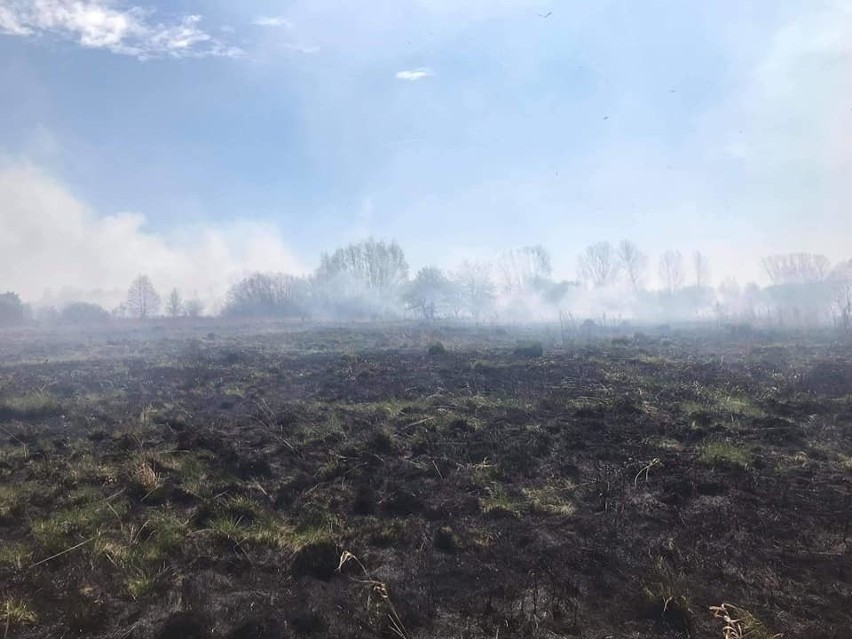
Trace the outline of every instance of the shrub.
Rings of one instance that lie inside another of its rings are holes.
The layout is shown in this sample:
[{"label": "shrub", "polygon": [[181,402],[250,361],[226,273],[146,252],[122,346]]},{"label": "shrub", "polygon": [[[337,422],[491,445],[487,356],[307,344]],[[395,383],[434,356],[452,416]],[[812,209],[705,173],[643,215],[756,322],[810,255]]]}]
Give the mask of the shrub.
[{"label": "shrub", "polygon": [[11,292],[0,294],[0,326],[13,326],[23,324],[26,318],[26,311],[27,307],[22,303],[18,295]]},{"label": "shrub", "polygon": [[444,345],[440,342],[436,342],[428,347],[428,351],[429,356],[433,357],[437,357],[445,355],[447,351]]},{"label": "shrub", "polygon": [[76,302],[69,305],[62,310],[59,316],[59,320],[64,323],[73,324],[96,324],[108,322],[111,314],[99,305],[82,302]]},{"label": "shrub", "polygon": [[514,350],[514,355],[521,357],[534,358],[541,357],[544,351],[542,343],[538,341],[533,341],[531,342],[523,342],[518,344]]}]

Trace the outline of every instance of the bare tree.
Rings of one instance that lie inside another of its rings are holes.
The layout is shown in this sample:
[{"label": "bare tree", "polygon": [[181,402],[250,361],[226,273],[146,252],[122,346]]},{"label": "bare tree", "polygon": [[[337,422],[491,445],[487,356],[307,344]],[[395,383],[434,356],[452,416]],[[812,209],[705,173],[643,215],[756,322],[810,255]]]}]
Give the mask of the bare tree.
[{"label": "bare tree", "polygon": [[128,291],[126,305],[128,313],[133,317],[143,319],[156,315],[160,307],[160,298],[155,289],[150,279],[147,275],[139,275],[132,283]]},{"label": "bare tree", "polygon": [[833,268],[830,278],[835,281],[852,281],[852,259],[839,263]]},{"label": "bare tree", "polygon": [[189,299],[184,304],[184,311],[186,316],[192,318],[197,318],[202,314],[204,307],[203,303],[197,299]]},{"label": "bare tree", "polygon": [[166,312],[169,317],[175,318],[181,315],[184,310],[184,304],[181,296],[177,289],[173,288],[168,297],[166,303]]},{"label": "bare tree", "polygon": [[433,320],[439,315],[453,308],[456,295],[456,286],[441,270],[435,267],[426,267],[419,270],[413,280],[409,282],[403,295],[403,299],[409,308],[416,311],[426,320]]},{"label": "bare tree", "polygon": [[226,306],[223,312],[227,315],[268,317],[287,316],[295,317],[302,315],[302,296],[305,282],[294,276],[280,273],[257,273],[238,282],[231,287],[228,293]]},{"label": "bare tree", "polygon": [[491,279],[491,269],[487,264],[476,262],[464,261],[459,267],[453,276],[453,280],[456,284],[462,307],[475,319],[479,318],[483,312],[487,311],[494,298],[494,285]]},{"label": "bare tree", "polygon": [[833,304],[839,327],[846,333],[852,332],[852,281],[847,280],[839,282],[835,290],[835,296]]},{"label": "bare tree", "polygon": [[536,245],[509,250],[503,253],[498,260],[498,265],[502,279],[503,288],[508,292],[528,290],[550,277],[552,273],[551,259],[549,254],[541,245]]},{"label": "bare tree", "polygon": [[621,264],[615,251],[609,242],[603,241],[588,246],[580,257],[579,262],[579,273],[580,279],[597,287],[603,287],[614,283],[619,275]]},{"label": "bare tree", "polygon": [[674,251],[668,250],[661,256],[659,264],[659,274],[665,289],[669,292],[673,292],[682,286],[684,277],[683,274],[683,259],[680,251]]},{"label": "bare tree", "polygon": [[696,287],[701,288],[709,286],[710,283],[711,271],[709,260],[706,256],[699,251],[695,251],[693,255],[693,262],[695,273],[695,283]]},{"label": "bare tree", "polygon": [[317,273],[317,278],[321,281],[327,281],[341,274],[349,274],[372,290],[384,292],[403,284],[408,278],[408,265],[401,247],[395,242],[378,241],[372,238],[338,249],[330,255],[323,255]]},{"label": "bare tree", "polygon": [[831,261],[823,255],[808,253],[774,254],[763,259],[763,265],[773,285],[781,285],[803,283],[811,283],[823,281],[828,277],[831,267]]},{"label": "bare tree", "polygon": [[638,247],[635,243],[625,239],[619,245],[617,253],[617,258],[621,269],[625,274],[633,290],[637,292],[640,288],[647,268],[647,257]]}]

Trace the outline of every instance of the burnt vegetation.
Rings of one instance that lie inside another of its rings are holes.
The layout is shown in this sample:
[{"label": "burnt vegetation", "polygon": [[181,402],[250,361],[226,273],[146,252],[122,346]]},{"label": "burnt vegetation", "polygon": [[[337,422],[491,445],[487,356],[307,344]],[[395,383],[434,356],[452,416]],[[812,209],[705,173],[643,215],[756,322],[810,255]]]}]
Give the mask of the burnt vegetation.
[{"label": "burnt vegetation", "polygon": [[852,490],[852,349],[835,334],[648,328],[641,333],[615,328],[566,335],[557,327],[520,328],[387,325],[301,329],[291,326],[242,327],[223,323],[157,330],[7,334],[0,351],[0,625],[10,637],[76,636],[151,639],[174,637],[719,637],[723,636],[841,638],[852,628]]}]

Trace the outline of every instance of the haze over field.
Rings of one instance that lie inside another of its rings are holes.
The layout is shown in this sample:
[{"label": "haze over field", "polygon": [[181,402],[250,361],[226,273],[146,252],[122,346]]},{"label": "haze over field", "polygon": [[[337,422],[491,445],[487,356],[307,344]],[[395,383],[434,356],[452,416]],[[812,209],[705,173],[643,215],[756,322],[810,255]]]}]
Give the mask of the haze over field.
[{"label": "haze over field", "polygon": [[176,288],[216,305],[237,280],[255,271],[313,272],[322,252],[369,237],[396,239],[405,250],[412,274],[427,264],[454,270],[464,259],[497,262],[507,249],[540,244],[551,254],[554,279],[577,279],[578,255],[596,241],[630,239],[652,258],[649,286],[665,287],[655,261],[668,250],[707,255],[717,284],[727,278],[768,282],[760,258],[770,254],[812,251],[837,262],[851,258],[852,216],[848,209],[852,160],[852,98],[850,94],[852,7],[840,0],[763,2],[548,2],[544,0],[363,2],[347,6],[329,0],[166,2],[11,0],[0,11],[0,173],[0,290],[13,290],[32,303],[84,299],[110,306],[123,298],[134,275],[147,272],[162,289]]}]

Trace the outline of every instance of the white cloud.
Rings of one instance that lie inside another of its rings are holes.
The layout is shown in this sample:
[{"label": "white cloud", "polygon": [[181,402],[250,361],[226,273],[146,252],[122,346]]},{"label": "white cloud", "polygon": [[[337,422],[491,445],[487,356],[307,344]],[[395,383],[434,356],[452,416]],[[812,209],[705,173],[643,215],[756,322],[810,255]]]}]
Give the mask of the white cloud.
[{"label": "white cloud", "polygon": [[395,77],[400,80],[411,81],[415,81],[434,76],[433,70],[426,68],[416,68],[418,69],[398,71],[395,75]]},{"label": "white cloud", "polygon": [[26,36],[31,34],[32,30],[21,22],[16,14],[11,8],[0,6],[0,32],[6,33],[11,35]]},{"label": "white cloud", "polygon": [[320,48],[316,46],[300,44],[301,43],[285,43],[281,46],[287,50],[294,51],[305,54],[313,54],[319,52]]},{"label": "white cloud", "polygon": [[263,16],[254,20],[253,24],[257,26],[268,27],[283,27],[291,30],[293,27],[292,23],[282,16]]},{"label": "white cloud", "polygon": [[4,229],[0,237],[0,287],[18,292],[28,301],[50,300],[55,303],[74,299],[92,301],[111,307],[122,301],[129,282],[139,273],[147,273],[162,294],[176,286],[185,296],[198,296],[213,310],[221,303],[230,284],[246,274],[257,271],[279,271],[299,273],[301,268],[274,228],[269,225],[247,220],[236,220],[226,224],[184,229],[178,241],[146,229],[145,215],[133,213],[98,216],[74,197],[58,182],[31,165],[0,165],[0,228]]},{"label": "white cloud", "polygon": [[76,40],[83,47],[109,50],[114,53],[134,56],[141,59],[166,56],[177,57],[236,56],[242,53],[239,49],[222,43],[200,27],[201,17],[197,15],[186,16],[173,25],[152,21],[152,11],[134,6],[121,9],[111,0],[10,0],[5,7],[0,7],[0,32],[20,37],[52,35]]}]

